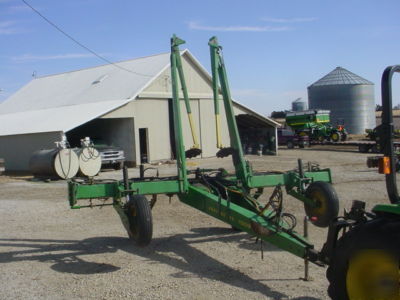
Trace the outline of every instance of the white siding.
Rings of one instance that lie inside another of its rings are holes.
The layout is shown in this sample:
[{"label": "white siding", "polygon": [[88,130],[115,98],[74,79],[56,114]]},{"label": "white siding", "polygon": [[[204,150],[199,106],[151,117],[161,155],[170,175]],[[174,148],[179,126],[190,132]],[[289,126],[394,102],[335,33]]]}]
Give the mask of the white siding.
[{"label": "white siding", "polygon": [[154,100],[148,99],[144,100],[136,101],[133,103],[135,128],[136,154],[137,162],[140,162],[139,135],[139,128],[148,128],[148,157],[149,161],[154,161],[171,158],[171,150],[169,138],[169,125],[168,104],[168,100]]},{"label": "white siding", "polygon": [[[212,88],[210,80],[205,76],[203,72],[200,72],[189,58],[187,54],[182,55],[182,63],[185,77],[185,81],[191,98],[198,98],[199,96],[203,97],[212,98]],[[161,75],[142,92],[139,96],[144,96],[146,97],[150,94],[158,94],[162,97],[167,98],[172,98],[171,83],[171,71],[168,67]]]}]

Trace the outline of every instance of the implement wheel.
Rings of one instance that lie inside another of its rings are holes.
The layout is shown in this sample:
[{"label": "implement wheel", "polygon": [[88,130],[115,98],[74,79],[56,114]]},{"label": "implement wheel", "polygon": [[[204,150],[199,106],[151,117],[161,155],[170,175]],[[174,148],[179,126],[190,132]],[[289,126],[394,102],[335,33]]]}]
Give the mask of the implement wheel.
[{"label": "implement wheel", "polygon": [[351,300],[356,299],[371,300],[375,299],[394,300],[400,299],[400,290],[399,286],[400,278],[399,260],[400,248],[400,221],[398,219],[390,219],[380,218],[358,226],[345,234],[338,242],[326,274],[330,284],[328,289],[328,293],[331,298],[335,300]]},{"label": "implement wheel", "polygon": [[305,193],[306,197],[314,201],[315,207],[311,206],[304,202],[305,211],[311,222],[315,225],[319,227],[327,227],[333,219],[337,217],[339,209],[339,203],[337,195],[334,189],[330,183],[319,181],[317,181],[310,184]]},{"label": "implement wheel", "polygon": [[331,140],[334,142],[338,142],[340,139],[340,134],[337,132],[333,132],[330,136]]},{"label": "implement wheel", "polygon": [[368,153],[370,148],[370,146],[366,144],[360,144],[359,147],[359,152],[364,153]]},{"label": "implement wheel", "polygon": [[128,233],[130,238],[134,240],[138,246],[142,247],[146,246],[151,242],[152,236],[153,227],[152,222],[152,215],[150,206],[148,201],[144,195],[133,195],[126,205],[126,212],[129,222],[129,229]]}]

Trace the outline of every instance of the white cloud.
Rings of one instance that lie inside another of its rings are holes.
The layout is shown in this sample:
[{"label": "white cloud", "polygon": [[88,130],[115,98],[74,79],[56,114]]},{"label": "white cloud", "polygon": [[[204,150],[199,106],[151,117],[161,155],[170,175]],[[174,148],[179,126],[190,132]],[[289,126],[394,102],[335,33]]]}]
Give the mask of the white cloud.
[{"label": "white cloud", "polygon": [[290,28],[285,26],[276,27],[274,26],[211,26],[201,25],[196,22],[193,22],[193,21],[188,23],[188,25],[189,29],[196,30],[208,31],[225,32],[277,32],[290,30]]},{"label": "white cloud", "polygon": [[21,32],[20,30],[14,27],[14,25],[17,23],[14,21],[2,21],[4,22],[0,22],[0,35],[6,35],[15,34]]},{"label": "white cloud", "polygon": [[8,12],[11,13],[23,11],[28,11],[29,9],[30,8],[24,5],[14,5],[16,6],[11,6],[8,8]]},{"label": "white cloud", "polygon": [[262,18],[262,20],[266,22],[277,23],[297,23],[312,22],[317,20],[318,19],[314,17],[298,18],[270,18],[266,17],[268,18]]},{"label": "white cloud", "polygon": [[12,57],[12,61],[13,60],[17,62],[38,61],[45,60],[52,60],[69,59],[84,58],[93,57],[93,54],[85,53],[71,53],[69,54],[46,55],[36,55],[26,54],[19,56]]}]

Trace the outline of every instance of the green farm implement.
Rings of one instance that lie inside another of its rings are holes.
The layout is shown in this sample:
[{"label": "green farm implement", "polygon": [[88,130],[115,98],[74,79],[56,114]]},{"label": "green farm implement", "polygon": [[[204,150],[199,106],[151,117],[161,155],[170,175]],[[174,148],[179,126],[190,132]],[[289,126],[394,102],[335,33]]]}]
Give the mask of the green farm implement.
[{"label": "green farm implement", "polygon": [[308,111],[288,112],[286,115],[286,124],[293,129],[296,134],[300,136],[305,135],[309,136],[310,140],[322,142],[326,140],[336,142],[341,141],[345,141],[347,137],[347,132],[342,124],[335,127],[330,124],[330,111],[326,110],[306,110]]},{"label": "green farm implement", "polygon": [[[290,195],[304,202],[305,209],[311,220],[317,226],[326,227],[338,212],[338,201],[335,192],[330,184],[331,174],[329,169],[320,170],[314,166],[305,166],[299,161],[298,170],[284,173],[274,172],[254,173],[249,163],[244,158],[234,112],[223,58],[216,38],[211,38],[209,42],[213,79],[215,121],[217,133],[218,157],[231,156],[235,170],[233,175],[222,169],[205,169],[187,170],[186,158],[195,156],[201,151],[194,137],[194,146],[185,151],[183,140],[179,90],[182,90],[188,114],[190,115],[190,105],[180,55],[179,46],[185,42],[174,36],[171,40],[171,71],[173,98],[173,107],[176,148],[177,176],[167,177],[146,178],[143,171],[139,178],[128,178],[126,167],[121,181],[99,183],[79,180],[69,181],[69,199],[71,208],[81,208],[86,206],[79,203],[80,199],[113,198],[112,204],[118,213],[130,237],[134,239],[138,245],[144,246],[150,243],[152,235],[152,224],[151,207],[155,204],[158,194],[177,195],[180,201],[252,235],[269,242],[302,258],[308,258],[312,261],[319,262],[318,253],[306,238],[297,233],[293,229],[295,222],[294,216],[283,211],[282,205],[283,189]],[[230,147],[222,147],[220,139],[220,123],[219,114],[221,101],[223,102],[230,139]],[[276,187],[267,204],[261,204],[258,200],[266,187]],[[146,200],[147,195],[152,197],[150,202]]]},{"label": "green farm implement", "polygon": [[[172,100],[176,153],[177,175],[168,177],[146,177],[144,166],[140,167],[140,176],[136,178],[129,178],[127,168],[123,167],[123,178],[118,181],[97,181],[93,179],[76,179],[68,182],[70,207],[74,209],[97,206],[91,200],[110,198],[110,204],[117,211],[129,236],[139,246],[146,246],[151,242],[153,229],[152,218],[152,208],[156,203],[158,195],[163,194],[171,197],[176,195],[180,201],[199,210],[257,238],[270,243],[301,258],[319,265],[329,264],[332,259],[337,260],[335,249],[344,242],[337,241],[340,230],[361,223],[359,219],[354,222],[350,220],[353,215],[359,216],[363,212],[354,208],[346,218],[337,218],[339,205],[337,195],[331,184],[331,173],[329,169],[321,169],[311,164],[303,164],[300,159],[296,170],[285,172],[274,171],[259,173],[253,171],[250,164],[245,160],[234,113],[221,47],[214,36],[208,42],[210,50],[214,100],[215,120],[218,151],[216,155],[220,157],[231,156],[235,172],[231,175],[223,168],[189,170],[185,159],[198,155],[201,150],[195,134],[195,128],[190,124],[193,137],[193,146],[186,149],[183,141],[181,109],[180,101],[185,101],[187,114],[190,119],[190,103],[180,56],[179,46],[185,42],[174,35],[171,39],[171,73],[173,101]],[[283,190],[291,196],[303,202],[306,214],[314,225],[321,227],[329,227],[328,239],[321,251],[316,250],[308,239],[295,231],[296,219],[293,215],[285,211],[283,205]],[[230,140],[230,144],[225,147],[221,145],[220,116],[220,104],[224,107]],[[398,204],[377,207],[374,212],[378,215],[400,213]],[[260,197],[268,187],[272,187],[272,192],[267,201],[262,202]],[[179,97],[182,89],[183,100]],[[333,289],[341,288],[334,285]]]}]

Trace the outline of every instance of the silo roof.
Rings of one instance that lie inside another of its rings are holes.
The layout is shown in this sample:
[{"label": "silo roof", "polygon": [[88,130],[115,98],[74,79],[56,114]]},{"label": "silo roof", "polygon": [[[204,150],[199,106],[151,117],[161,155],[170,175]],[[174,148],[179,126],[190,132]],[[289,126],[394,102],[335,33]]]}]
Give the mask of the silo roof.
[{"label": "silo roof", "polygon": [[361,77],[341,67],[338,67],[308,87],[320,86],[333,85],[373,85],[373,83],[372,82]]}]

